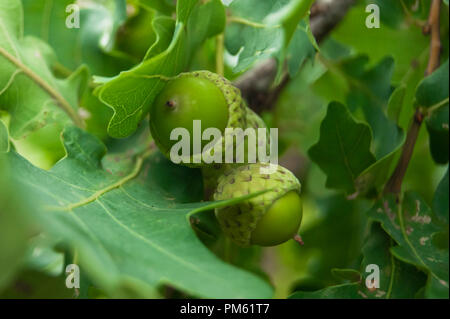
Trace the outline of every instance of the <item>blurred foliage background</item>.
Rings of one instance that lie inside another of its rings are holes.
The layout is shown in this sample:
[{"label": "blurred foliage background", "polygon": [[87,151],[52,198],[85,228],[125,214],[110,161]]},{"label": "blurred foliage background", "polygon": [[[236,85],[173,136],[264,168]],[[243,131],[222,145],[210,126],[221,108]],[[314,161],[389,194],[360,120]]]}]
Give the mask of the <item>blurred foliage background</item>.
[{"label": "blurred foliage background", "polygon": [[[275,298],[286,298],[296,291],[308,292],[350,282],[351,271],[343,275],[338,269],[352,269],[359,272],[363,257],[361,253],[371,228],[367,214],[380,190],[366,196],[355,196],[326,186],[327,176],[309,156],[309,149],[319,141],[321,124],[327,113],[327,106],[334,100],[346,105],[355,118],[369,123],[377,139],[372,147],[376,155],[385,155],[383,148],[393,149],[401,136],[392,136],[398,127],[406,132],[414,112],[415,93],[427,67],[430,41],[421,31],[429,16],[429,1],[413,0],[357,0],[334,28],[318,44],[309,40],[310,30],[296,34],[299,48],[288,48],[285,62],[297,66],[274,103],[258,111],[269,126],[279,128],[280,163],[293,171],[301,179],[304,202],[304,217],[300,232],[304,246],[293,241],[271,248],[250,248],[228,247],[211,212],[201,212],[191,218],[193,227],[203,244],[218,257],[241,269],[251,272],[273,286]],[[55,1],[50,11],[48,0],[22,0],[24,15],[24,34],[40,38],[55,51],[48,55],[51,75],[58,79],[65,79],[83,64],[87,69],[86,88],[79,97],[80,104],[86,113],[86,130],[104,142],[112,158],[132,146],[150,142],[145,118],[132,136],[124,139],[110,137],[107,130],[113,111],[99,98],[95,88],[120,72],[127,70],[168,46],[174,30],[175,4],[171,0],[78,1],[85,9],[81,11],[81,30],[69,30],[58,27],[56,23],[67,16],[65,8],[70,1]],[[115,295],[97,287],[91,273],[83,281],[89,288],[74,292],[64,288],[64,266],[76,257],[71,249],[41,230],[40,209],[34,205],[33,192],[15,184],[6,156],[0,155],[0,298],[24,298],[109,297]],[[14,131],[13,123],[9,126],[12,110],[6,105],[7,99],[0,99],[0,152],[13,149],[37,166],[48,170],[66,154],[60,139],[64,121],[55,120],[53,125],[28,134],[26,138]],[[433,205],[435,191],[444,175],[448,173],[448,165],[436,163],[431,154],[428,130],[422,126],[403,185],[403,191],[412,190],[419,194],[429,206]],[[237,61],[235,49],[252,36],[258,45],[268,34],[238,32],[224,22],[230,35],[225,32],[224,75],[236,83],[255,64],[264,63],[274,55],[265,50],[274,43],[267,43],[258,59],[249,54],[248,60]],[[204,69],[216,71],[218,38],[205,35],[202,42],[193,41],[192,60],[184,71]],[[180,289],[170,283],[158,287],[157,291],[132,283],[114,296],[134,297],[136,290],[148,292],[147,297],[195,297],[197,293]],[[226,7],[227,17],[254,8],[253,19],[264,17],[266,8],[259,1],[245,4],[238,0],[232,7]],[[441,13],[441,62],[448,61],[448,3],[443,2]],[[381,27],[372,29],[365,27],[367,4],[377,4],[380,8]],[[318,15],[333,1],[316,1],[311,12]],[[198,21],[215,16],[206,11],[198,13]],[[198,33],[208,24],[204,20],[199,28],[192,22],[191,29]],[[400,100],[392,102],[393,93],[401,87]],[[375,110],[379,105],[388,116],[382,117]],[[425,285],[425,275],[421,273],[416,281]],[[309,20],[302,20],[298,28],[304,30]],[[120,172],[123,168],[111,165],[111,170]],[[189,199],[199,200],[197,190]],[[163,167],[163,172],[174,172],[172,168]],[[9,131],[10,139],[2,139]],[[396,162],[400,155],[398,151],[394,156]],[[170,186],[162,185],[170,193]],[[129,166],[126,160],[122,167]]]}]

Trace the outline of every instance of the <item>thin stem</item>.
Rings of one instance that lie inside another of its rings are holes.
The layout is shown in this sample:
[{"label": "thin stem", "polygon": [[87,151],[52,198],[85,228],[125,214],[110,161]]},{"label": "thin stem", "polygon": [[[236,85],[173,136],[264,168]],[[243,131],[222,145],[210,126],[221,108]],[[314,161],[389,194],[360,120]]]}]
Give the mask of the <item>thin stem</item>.
[{"label": "thin stem", "polygon": [[427,26],[423,29],[426,34],[429,30],[431,33],[431,38],[430,53],[429,62],[426,71],[426,75],[430,74],[439,66],[440,60],[441,47],[440,34],[440,16],[441,0],[432,0],[431,6],[430,13]]},{"label": "thin stem", "polygon": [[237,23],[250,26],[256,28],[267,28],[271,27],[276,28],[280,26],[270,26],[263,24],[251,21],[244,18],[237,17],[233,16],[231,16],[227,18],[227,21],[230,23]]},{"label": "thin stem", "polygon": [[8,60],[17,67],[32,80],[48,93],[68,115],[73,121],[76,125],[80,127],[84,127],[84,123],[77,113],[72,107],[59,92],[52,87],[33,71],[25,65],[19,60],[4,49],[0,46],[0,54],[4,56]]},{"label": "thin stem", "polygon": [[[385,186],[384,193],[392,193],[398,196],[400,194],[402,183],[412,156],[419,132],[425,116],[431,113],[424,114],[420,106],[418,107],[413,117],[400,158],[392,175]],[[430,54],[428,64],[425,75],[429,75],[437,69],[439,65],[441,44],[440,39],[440,14],[441,0],[433,0],[431,4],[430,13],[427,27],[423,29],[426,35],[429,29],[431,33]],[[434,110],[438,106],[432,106]]]},{"label": "thin stem", "polygon": [[224,76],[224,34],[222,33],[216,37],[216,73],[222,76]]},{"label": "thin stem", "polygon": [[434,105],[430,106],[432,107],[427,108],[426,113],[428,117],[430,115],[441,107],[449,103],[449,99],[447,96],[447,98],[439,102]]},{"label": "thin stem", "polygon": [[391,177],[385,187],[384,193],[393,193],[398,195],[401,190],[401,186],[414,150],[415,145],[417,140],[421,125],[423,121],[423,115],[419,108],[415,112],[413,121],[409,129],[404,146],[403,147],[402,153],[397,165]]}]

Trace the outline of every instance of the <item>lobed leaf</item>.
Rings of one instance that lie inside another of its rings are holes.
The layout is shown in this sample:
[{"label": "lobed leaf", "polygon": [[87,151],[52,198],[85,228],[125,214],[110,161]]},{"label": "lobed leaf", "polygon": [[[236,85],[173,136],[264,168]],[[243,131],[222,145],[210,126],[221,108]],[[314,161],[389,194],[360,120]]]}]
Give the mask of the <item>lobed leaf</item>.
[{"label": "lobed leaf", "polygon": [[[114,112],[108,127],[109,136],[120,138],[128,136],[136,130],[138,124],[148,112],[156,96],[164,86],[166,80],[175,75],[185,70],[193,52],[197,47],[191,47],[192,44],[198,45],[204,41],[205,37],[213,35],[213,33],[194,34],[185,28],[189,25],[190,14],[202,9],[206,16],[219,16],[224,13],[222,5],[210,4],[197,5],[197,0],[179,1],[177,5],[177,19],[175,28],[170,42],[166,41],[167,32],[162,26],[168,24],[167,19],[157,20],[161,27],[155,28],[159,38],[147,53],[145,60],[131,70],[123,72],[100,87],[97,92],[100,100],[112,108]],[[217,19],[209,20],[209,25],[203,25],[207,29],[211,28],[215,32],[219,32],[217,25]],[[161,43],[171,43],[162,51]]]},{"label": "lobed leaf", "polygon": [[428,274],[428,284],[425,291],[426,295],[430,294],[434,295],[439,291],[440,296],[444,298],[448,298],[448,284],[449,280],[448,269],[448,261],[449,257],[448,250],[437,246],[434,242],[433,237],[441,230],[432,220],[431,210],[423,200],[416,194],[407,192],[401,203],[397,204],[394,197],[390,195],[377,202],[373,209],[369,213],[370,216],[381,223],[386,232],[396,241],[397,245],[390,250],[396,258],[420,268]]},{"label": "lobed leaf", "polygon": [[310,148],[309,153],[312,160],[317,163],[322,170],[327,174],[327,179],[326,186],[343,190],[349,193],[354,192],[356,179],[364,170],[375,162],[375,156],[370,152],[370,147],[372,136],[370,129],[366,124],[356,122],[344,105],[340,104],[336,102],[332,102],[328,107],[327,114],[321,125],[319,142]]},{"label": "lobed leaf", "polygon": [[227,27],[225,35],[225,44],[228,51],[233,55],[238,55],[238,63],[233,67],[233,72],[242,72],[258,61],[273,57],[278,59],[278,79],[283,69],[284,61],[287,60],[289,65],[288,69],[291,76],[295,75],[303,62],[308,57],[312,57],[318,48],[310,29],[309,22],[306,18],[312,1],[308,0],[287,0],[279,1],[273,0],[261,2],[256,0],[247,1],[235,0],[230,4],[229,9],[231,16],[230,23]]},{"label": "lobed leaf", "polygon": [[254,275],[224,263],[205,247],[196,236],[190,225],[189,216],[195,212],[213,208],[218,205],[197,202],[203,194],[199,170],[176,166],[158,154],[147,157],[141,150],[130,148],[123,153],[112,153],[103,158],[106,149],[97,139],[77,128],[68,127],[63,135],[67,156],[47,172],[34,167],[14,153],[10,155],[12,170],[16,178],[27,187],[32,189],[39,199],[34,206],[43,211],[39,216],[44,230],[54,238],[60,238],[65,245],[75,250],[81,270],[93,284],[111,296],[132,296],[149,297],[154,296],[155,288],[167,284],[193,296],[219,298],[266,298],[271,296],[272,290],[268,284]]},{"label": "lobed leaf", "polygon": [[20,0],[4,0],[1,5],[0,25],[2,26],[0,34],[0,110],[5,110],[10,116],[9,131],[12,138],[19,139],[51,122],[68,123],[71,119],[77,123],[78,119],[76,112],[78,108],[78,101],[87,84],[88,72],[82,67],[65,80],[58,79],[51,73],[50,66],[55,59],[54,53],[50,47],[38,39],[30,37],[23,37],[23,14]]}]

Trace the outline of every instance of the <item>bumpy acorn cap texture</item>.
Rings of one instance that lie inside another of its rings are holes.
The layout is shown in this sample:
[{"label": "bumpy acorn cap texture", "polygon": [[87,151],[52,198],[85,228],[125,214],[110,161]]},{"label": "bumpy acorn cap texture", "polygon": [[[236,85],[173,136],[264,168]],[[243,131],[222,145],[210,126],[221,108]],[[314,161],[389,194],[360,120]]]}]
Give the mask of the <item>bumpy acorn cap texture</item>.
[{"label": "bumpy acorn cap texture", "polygon": [[[234,86],[229,80],[215,73],[208,71],[194,71],[196,72],[182,73],[171,79],[172,80],[188,77],[196,77],[206,79],[215,84],[222,92],[228,106],[228,120],[226,128],[244,128],[247,126],[246,119],[246,105],[241,96],[240,90]],[[189,156],[188,163],[180,163],[186,166],[193,167],[200,167],[213,165],[202,162],[200,163],[195,163],[194,157],[198,159],[201,155],[201,153]],[[222,143],[222,156],[225,157],[225,132],[222,132],[222,138],[216,143]],[[163,152],[166,157],[170,159],[170,151],[164,152],[164,148],[155,139],[155,142],[159,149]]]},{"label": "bumpy acorn cap texture", "polygon": [[[204,188],[207,190],[212,189],[216,189],[219,177],[224,174],[224,172],[237,167],[250,164],[248,163],[225,163],[221,164],[216,164],[202,167],[202,169]],[[246,107],[246,128],[251,128],[255,129],[255,132],[258,133],[258,128],[267,128],[265,123],[260,116],[250,109],[251,108]],[[269,139],[269,135],[267,132],[266,137],[266,144],[267,142],[266,150],[270,146]],[[257,143],[256,148],[256,154],[258,154],[259,143]]]},{"label": "bumpy acorn cap texture", "polygon": [[235,205],[216,209],[215,213],[220,225],[226,236],[230,237],[234,242],[242,246],[246,246],[250,245],[251,234],[256,227],[257,223],[264,215],[275,201],[291,191],[295,191],[300,193],[301,187],[300,182],[288,169],[278,165],[275,173],[269,174],[261,174],[260,168],[268,165],[258,163],[239,166],[227,171],[218,179],[218,186],[214,195],[214,200],[224,200],[238,197],[265,190],[272,190]]}]

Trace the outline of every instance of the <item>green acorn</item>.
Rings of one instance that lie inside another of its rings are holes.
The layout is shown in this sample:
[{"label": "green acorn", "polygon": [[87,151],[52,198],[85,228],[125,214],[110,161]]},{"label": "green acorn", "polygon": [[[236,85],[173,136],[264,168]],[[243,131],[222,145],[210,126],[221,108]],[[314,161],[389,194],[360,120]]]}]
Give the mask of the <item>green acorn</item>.
[{"label": "green acorn", "polygon": [[269,174],[262,173],[260,168],[268,168],[267,164],[258,163],[239,166],[226,171],[218,180],[218,186],[214,195],[214,200],[225,200],[238,197],[257,192],[267,190],[267,192],[235,205],[216,209],[215,214],[224,233],[236,243],[243,246],[255,245],[266,246],[278,245],[292,238],[297,234],[302,218],[302,202],[300,196],[301,185],[297,178],[287,169],[277,165],[275,173]]},{"label": "green acorn", "polygon": [[[193,147],[193,120],[201,120],[202,134],[205,129],[213,127],[219,129],[223,136],[217,143],[222,143],[222,155],[225,155],[224,145],[225,137],[225,128],[246,128],[246,107],[238,89],[222,76],[208,71],[198,71],[189,73],[182,73],[170,80],[156,98],[150,112],[150,129],[155,142],[164,155],[170,158],[170,149],[178,142],[170,140],[170,134],[174,128],[186,128],[190,134],[191,139],[190,143],[191,149],[189,158],[185,159],[187,166],[196,167],[210,165],[200,160],[201,152],[194,153]],[[203,141],[201,146],[202,150],[209,141]]]}]

